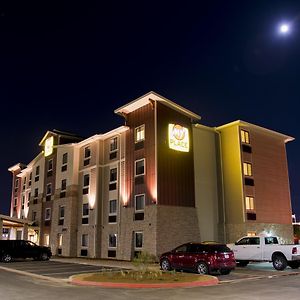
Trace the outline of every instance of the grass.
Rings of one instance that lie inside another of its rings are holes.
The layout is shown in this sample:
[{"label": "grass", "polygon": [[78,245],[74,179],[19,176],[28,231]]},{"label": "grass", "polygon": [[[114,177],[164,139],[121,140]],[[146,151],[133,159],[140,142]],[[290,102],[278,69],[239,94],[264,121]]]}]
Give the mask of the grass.
[{"label": "grass", "polygon": [[99,282],[125,283],[160,283],[190,282],[197,281],[208,281],[211,277],[209,276],[194,274],[178,272],[173,272],[151,271],[144,272],[134,271],[121,271],[119,272],[107,272],[95,273],[80,275],[79,274],[80,280],[84,281]]}]

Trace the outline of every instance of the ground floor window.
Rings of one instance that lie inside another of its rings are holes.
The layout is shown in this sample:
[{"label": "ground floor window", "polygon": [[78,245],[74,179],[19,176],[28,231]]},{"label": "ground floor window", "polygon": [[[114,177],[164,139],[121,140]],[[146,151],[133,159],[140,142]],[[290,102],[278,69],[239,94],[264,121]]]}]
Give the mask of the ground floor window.
[{"label": "ground floor window", "polygon": [[141,250],[139,249],[143,248],[143,232],[135,232],[135,239],[134,243],[136,251],[137,250]]},{"label": "ground floor window", "polygon": [[50,243],[50,239],[49,234],[44,234],[44,244],[45,246],[49,246]]}]

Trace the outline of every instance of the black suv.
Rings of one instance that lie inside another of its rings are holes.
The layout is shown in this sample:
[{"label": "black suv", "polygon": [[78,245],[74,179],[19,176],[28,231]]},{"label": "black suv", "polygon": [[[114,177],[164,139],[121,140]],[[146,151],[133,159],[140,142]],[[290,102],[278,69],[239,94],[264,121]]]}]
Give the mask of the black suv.
[{"label": "black suv", "polygon": [[30,241],[20,240],[0,240],[0,257],[1,261],[5,262],[9,262],[14,258],[32,258],[36,260],[49,260],[52,255],[51,250],[49,247],[39,246],[34,243]]}]

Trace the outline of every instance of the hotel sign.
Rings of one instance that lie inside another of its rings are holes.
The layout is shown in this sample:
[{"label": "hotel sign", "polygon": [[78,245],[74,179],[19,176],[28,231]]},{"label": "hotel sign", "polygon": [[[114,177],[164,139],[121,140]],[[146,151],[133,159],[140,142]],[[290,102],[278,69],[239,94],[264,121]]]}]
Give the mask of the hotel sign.
[{"label": "hotel sign", "polygon": [[54,139],[53,137],[54,136],[48,138],[48,140],[47,138],[45,142],[44,155],[46,157],[52,154],[53,153],[53,149]]},{"label": "hotel sign", "polygon": [[189,135],[188,128],[182,126],[177,124],[169,124],[169,148],[178,151],[185,152],[189,152]]}]

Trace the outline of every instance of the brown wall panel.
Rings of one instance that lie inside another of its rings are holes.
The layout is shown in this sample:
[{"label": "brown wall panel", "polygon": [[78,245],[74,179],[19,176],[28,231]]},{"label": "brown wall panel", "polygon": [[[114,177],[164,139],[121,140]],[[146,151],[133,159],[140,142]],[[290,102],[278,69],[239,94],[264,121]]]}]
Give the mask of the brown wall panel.
[{"label": "brown wall panel", "polygon": [[[189,118],[162,104],[157,103],[157,138],[158,188],[158,204],[164,205],[187,206],[195,207],[194,179],[194,169],[192,143],[192,133],[191,122]],[[170,149],[168,143],[168,123],[178,124],[188,128],[189,130],[189,135],[190,147],[189,152],[181,152]]]}]

